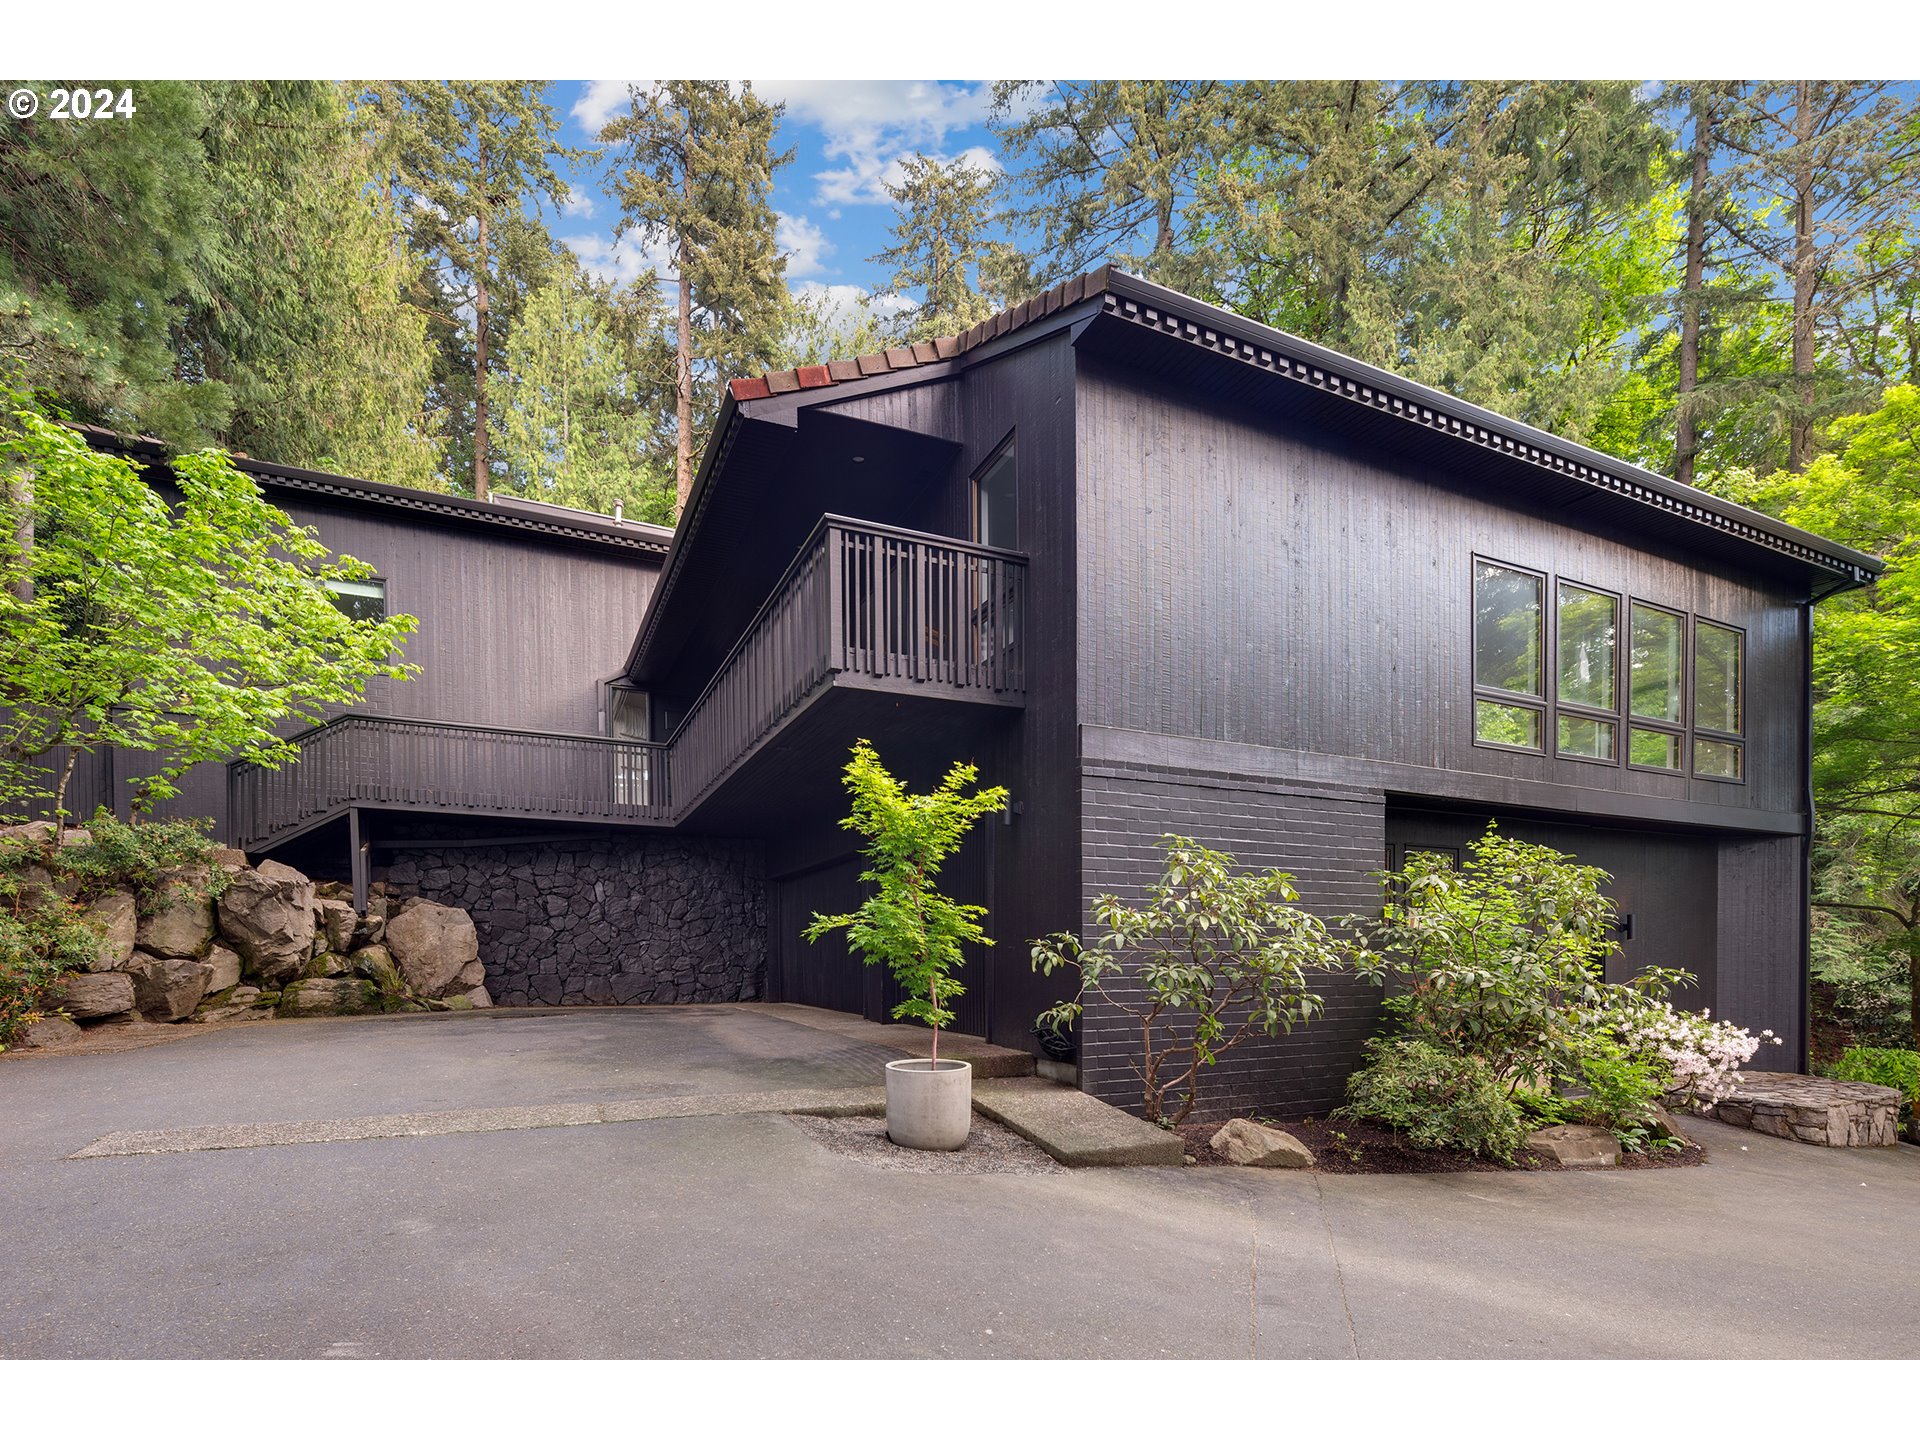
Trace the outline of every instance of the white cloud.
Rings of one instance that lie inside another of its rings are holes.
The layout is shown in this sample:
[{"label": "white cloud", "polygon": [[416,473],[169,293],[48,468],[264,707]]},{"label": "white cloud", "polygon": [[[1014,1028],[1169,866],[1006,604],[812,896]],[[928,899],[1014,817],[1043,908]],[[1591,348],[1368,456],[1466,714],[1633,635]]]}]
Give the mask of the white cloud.
[{"label": "white cloud", "polygon": [[[754,81],[757,94],[786,104],[788,116],[820,127],[827,157],[845,164],[815,173],[817,202],[824,204],[890,204],[884,184],[898,182],[900,160],[917,150],[939,154],[949,135],[982,122],[991,110],[991,87],[987,84],[956,84],[927,81]],[[964,153],[994,169],[999,167],[985,147],[974,146]]]},{"label": "white cloud", "polygon": [[563,216],[577,218],[590,218],[594,213],[595,207],[591,198],[582,188],[572,186],[568,199],[561,204],[560,212]]},{"label": "white cloud", "polygon": [[806,217],[776,212],[776,246],[787,255],[787,275],[797,277],[826,273],[823,262],[837,248],[819,226]]},{"label": "white cloud", "polygon": [[601,128],[617,113],[626,109],[631,89],[635,87],[646,88],[652,81],[622,80],[593,80],[582,82],[582,90],[571,109],[571,114],[587,131],[596,136]]},{"label": "white cloud", "polygon": [[574,252],[588,272],[600,279],[622,284],[632,281],[650,269],[664,282],[671,278],[671,251],[666,242],[654,245],[642,244],[636,235],[617,242],[604,235],[580,235],[562,238],[561,242]]}]

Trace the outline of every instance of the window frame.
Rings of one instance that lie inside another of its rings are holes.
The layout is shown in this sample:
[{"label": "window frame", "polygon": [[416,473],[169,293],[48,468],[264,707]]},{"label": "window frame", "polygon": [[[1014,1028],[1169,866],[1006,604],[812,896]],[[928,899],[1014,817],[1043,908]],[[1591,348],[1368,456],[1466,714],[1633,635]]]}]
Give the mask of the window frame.
[{"label": "window frame", "polygon": [[[1622,642],[1631,599],[1626,593],[1562,576],[1553,577],[1553,631],[1550,644],[1553,687],[1550,708],[1551,753],[1554,759],[1619,769],[1625,752],[1626,726],[1624,721],[1627,687]],[[1615,608],[1613,659],[1614,706],[1612,711],[1575,702],[1563,702],[1560,697],[1560,596],[1568,587],[1611,599]],[[1611,723],[1614,733],[1613,755],[1609,758],[1581,755],[1560,749],[1559,722],[1563,712],[1575,718]]]},{"label": "window frame", "polygon": [[[1468,577],[1469,641],[1466,652],[1470,700],[1468,720],[1472,746],[1507,754],[1552,756],[1554,743],[1551,696],[1556,660],[1553,629],[1546,612],[1554,596],[1552,577],[1545,572],[1474,551]],[[1540,694],[1529,694],[1481,684],[1478,679],[1478,569],[1484,565],[1532,577],[1539,585],[1540,648]],[[1478,729],[1478,705],[1483,702],[1534,711],[1539,717],[1539,745],[1527,746],[1481,739]]]},{"label": "window frame", "polygon": [[[1744,727],[1748,718],[1747,689],[1748,633],[1744,627],[1694,614],[1690,618],[1687,662],[1689,686],[1687,752],[1685,757],[1688,776],[1692,778],[1717,784],[1745,784],[1747,738]],[[1737,688],[1736,703],[1742,730],[1731,732],[1700,725],[1698,719],[1696,678],[1699,630],[1702,624],[1729,633],[1734,637]],[[1730,746],[1736,753],[1737,774],[1729,776],[1701,772],[1696,765],[1696,742],[1701,739]]]},{"label": "window frame", "polygon": [[332,600],[336,600],[343,592],[333,589],[335,583],[345,584],[376,585],[380,587],[381,614],[379,618],[383,621],[395,613],[393,608],[391,586],[389,578],[382,574],[373,574],[356,581],[341,581],[335,582],[323,579],[322,587]]},{"label": "window frame", "polygon": [[[981,463],[972,470],[968,482],[969,516],[969,537],[973,543],[1017,552],[1019,548],[1019,510],[1020,478],[1016,446],[1017,432],[1010,431],[992,449]],[[1016,533],[1014,546],[992,545],[981,536],[981,483],[1003,459],[1012,462],[1013,511]]]},{"label": "window frame", "polygon": [[[1622,675],[1621,700],[1624,723],[1622,757],[1625,768],[1644,773],[1688,778],[1691,758],[1690,727],[1688,723],[1692,712],[1692,674],[1691,613],[1629,595],[1626,631],[1628,657]],[[1679,720],[1675,722],[1635,715],[1632,708],[1631,652],[1633,606],[1671,616],[1680,626]],[[1676,738],[1678,742],[1677,765],[1670,767],[1641,764],[1632,760],[1631,741],[1633,729],[1641,729]]]}]

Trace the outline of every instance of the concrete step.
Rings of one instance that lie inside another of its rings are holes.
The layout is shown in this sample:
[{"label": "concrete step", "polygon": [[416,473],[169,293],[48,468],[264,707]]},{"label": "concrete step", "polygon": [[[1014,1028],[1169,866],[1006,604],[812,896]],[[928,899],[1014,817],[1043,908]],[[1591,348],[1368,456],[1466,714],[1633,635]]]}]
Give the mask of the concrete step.
[{"label": "concrete step", "polygon": [[[931,1054],[933,1035],[925,1026],[909,1024],[878,1024],[848,1013],[788,1003],[767,1003],[760,1007],[771,1015],[848,1038],[887,1047],[907,1056],[923,1058]],[[982,1038],[942,1030],[938,1038],[941,1058],[968,1061],[973,1067],[975,1082],[989,1078],[1024,1077],[1035,1074],[1035,1058],[1029,1053],[991,1044]]]},{"label": "concrete step", "polygon": [[981,1079],[973,1085],[974,1109],[1043,1149],[1061,1164],[1071,1167],[1181,1165],[1185,1155],[1180,1137],[1081,1092],[1038,1079]]}]

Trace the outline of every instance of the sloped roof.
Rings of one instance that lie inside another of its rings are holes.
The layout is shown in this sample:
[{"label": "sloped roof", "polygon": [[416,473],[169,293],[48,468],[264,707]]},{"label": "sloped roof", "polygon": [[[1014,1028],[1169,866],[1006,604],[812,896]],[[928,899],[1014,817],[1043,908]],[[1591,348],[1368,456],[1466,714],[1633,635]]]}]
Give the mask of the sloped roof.
[{"label": "sloped roof", "polygon": [[1004,310],[959,335],[938,338],[850,359],[730,380],[729,392],[734,401],[748,401],[906,371],[957,357],[993,339],[1106,291],[1112,266],[1104,266],[1054,286],[1042,294]]}]

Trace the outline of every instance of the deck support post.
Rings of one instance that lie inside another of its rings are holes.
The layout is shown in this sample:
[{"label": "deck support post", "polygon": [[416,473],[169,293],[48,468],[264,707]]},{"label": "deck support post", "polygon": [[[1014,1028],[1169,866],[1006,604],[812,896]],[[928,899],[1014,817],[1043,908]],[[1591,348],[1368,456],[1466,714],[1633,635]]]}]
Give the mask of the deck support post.
[{"label": "deck support post", "polygon": [[364,836],[360,807],[349,807],[348,822],[350,853],[350,863],[353,903],[356,913],[365,914],[369,898],[369,840]]}]

